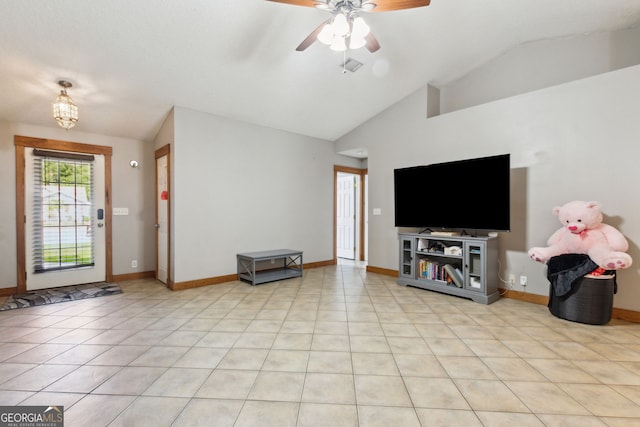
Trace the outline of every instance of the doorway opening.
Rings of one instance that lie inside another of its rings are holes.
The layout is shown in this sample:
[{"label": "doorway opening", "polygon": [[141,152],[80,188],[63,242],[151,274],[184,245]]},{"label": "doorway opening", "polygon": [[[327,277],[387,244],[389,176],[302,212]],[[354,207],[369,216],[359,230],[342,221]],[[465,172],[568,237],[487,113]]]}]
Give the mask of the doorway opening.
[{"label": "doorway opening", "polygon": [[367,209],[367,169],[362,169],[340,166],[334,166],[334,261],[343,260],[366,261],[367,257],[367,236],[368,232]]},{"label": "doorway opening", "polygon": [[170,227],[171,227],[169,202],[170,194],[170,145],[166,145],[155,151],[155,157],[156,161],[155,168],[155,194],[156,220],[155,224],[156,242],[156,267],[155,278],[172,289],[172,284],[170,268]]}]

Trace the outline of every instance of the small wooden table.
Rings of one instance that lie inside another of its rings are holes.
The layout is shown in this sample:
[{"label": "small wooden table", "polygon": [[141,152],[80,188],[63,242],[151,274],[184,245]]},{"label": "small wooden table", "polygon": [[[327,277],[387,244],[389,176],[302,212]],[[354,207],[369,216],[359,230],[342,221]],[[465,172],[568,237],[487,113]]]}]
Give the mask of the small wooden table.
[{"label": "small wooden table", "polygon": [[284,249],[272,250],[244,253],[237,254],[237,262],[238,280],[246,281],[252,285],[296,277],[301,277],[303,273],[303,251]]}]

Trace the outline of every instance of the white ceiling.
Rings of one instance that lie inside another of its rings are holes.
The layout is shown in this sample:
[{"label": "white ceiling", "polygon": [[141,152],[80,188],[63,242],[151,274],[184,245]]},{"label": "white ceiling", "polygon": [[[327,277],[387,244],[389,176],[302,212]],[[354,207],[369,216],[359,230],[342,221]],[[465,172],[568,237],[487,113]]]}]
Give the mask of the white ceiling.
[{"label": "white ceiling", "polygon": [[427,83],[438,87],[456,79],[519,44],[538,40],[627,28],[640,23],[640,0],[433,0],[428,7],[389,12],[363,14],[382,48],[373,54],[362,48],[347,55],[365,64],[355,73],[342,74],[343,55],[317,42],[303,52],[295,52],[295,47],[330,14],[321,10],[260,0],[0,0],[0,120],[52,126],[51,104],[59,91],[57,80],[66,79],[75,85],[68,91],[81,111],[77,130],[151,141],[173,105],[333,141]]}]

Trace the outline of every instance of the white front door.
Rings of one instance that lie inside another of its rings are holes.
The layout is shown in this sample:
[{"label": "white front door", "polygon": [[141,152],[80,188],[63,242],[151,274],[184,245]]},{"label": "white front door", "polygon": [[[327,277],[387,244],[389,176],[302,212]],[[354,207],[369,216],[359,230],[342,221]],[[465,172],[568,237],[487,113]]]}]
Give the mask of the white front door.
[{"label": "white front door", "polygon": [[355,192],[356,176],[352,174],[348,174],[339,172],[337,179],[337,192],[336,221],[337,227],[336,244],[337,256],[341,258],[355,259],[355,252],[356,248],[355,241],[356,201]]},{"label": "white front door", "polygon": [[105,225],[106,221],[105,200],[105,156],[96,154],[87,156],[57,151],[45,150],[36,155],[34,148],[25,147],[25,247],[26,289],[30,290],[106,281],[106,246]]}]

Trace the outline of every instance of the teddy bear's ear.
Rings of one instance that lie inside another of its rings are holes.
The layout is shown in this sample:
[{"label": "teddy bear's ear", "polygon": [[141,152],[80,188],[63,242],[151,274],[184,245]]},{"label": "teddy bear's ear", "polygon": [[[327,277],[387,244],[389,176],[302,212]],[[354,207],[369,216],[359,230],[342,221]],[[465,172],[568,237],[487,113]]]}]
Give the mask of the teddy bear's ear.
[{"label": "teddy bear's ear", "polygon": [[591,209],[595,209],[600,210],[601,206],[601,203],[596,201],[590,201],[586,203],[587,207]]},{"label": "teddy bear's ear", "polygon": [[558,216],[560,212],[561,208],[562,207],[555,207],[552,209],[552,213],[556,216]]}]

